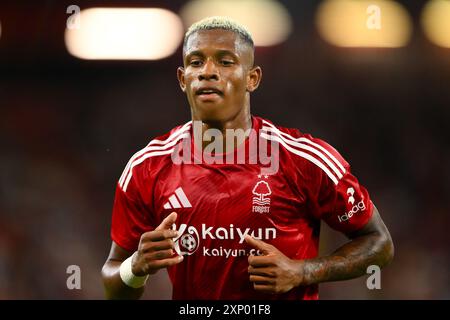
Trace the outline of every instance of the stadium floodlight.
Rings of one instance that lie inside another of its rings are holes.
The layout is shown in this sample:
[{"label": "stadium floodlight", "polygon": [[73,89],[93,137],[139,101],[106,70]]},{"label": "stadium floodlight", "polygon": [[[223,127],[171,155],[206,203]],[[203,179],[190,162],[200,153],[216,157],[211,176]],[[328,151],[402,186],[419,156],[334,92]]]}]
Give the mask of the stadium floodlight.
[{"label": "stadium floodlight", "polygon": [[407,45],[411,37],[412,31],[412,24],[410,16],[404,7],[395,1],[377,0],[365,1],[367,0],[327,0],[319,5],[316,17],[316,24],[320,35],[324,40],[333,45],[340,47],[371,47],[394,48],[402,47]]},{"label": "stadium floodlight", "polygon": [[83,59],[126,60],[158,60],[172,55],[180,45],[183,37],[183,27],[181,19],[174,13],[166,9],[154,8],[91,8],[80,11],[79,24],[78,28],[66,28],[65,35],[66,48],[73,56]]},{"label": "stadium floodlight", "polygon": [[180,14],[186,27],[197,21],[210,16],[225,16],[233,19],[247,28],[252,35],[255,46],[271,46],[279,44],[285,41],[288,37],[292,29],[292,19],[288,11],[282,4],[277,1],[271,0],[242,0],[238,1],[222,0],[192,0],[181,9]]},{"label": "stadium floodlight", "polygon": [[436,45],[442,47],[446,48],[450,48],[450,1],[438,0],[432,0],[427,3],[423,10],[421,20],[423,29],[425,34],[430,41]]}]

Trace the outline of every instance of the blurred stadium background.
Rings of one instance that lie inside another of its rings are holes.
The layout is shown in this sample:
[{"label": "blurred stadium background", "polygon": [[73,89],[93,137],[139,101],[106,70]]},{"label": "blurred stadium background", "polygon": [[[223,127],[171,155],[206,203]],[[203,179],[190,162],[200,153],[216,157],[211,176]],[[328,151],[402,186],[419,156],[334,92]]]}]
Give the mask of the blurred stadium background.
[{"label": "blurred stadium background", "polygon": [[[365,278],[345,282],[322,284],[321,299],[450,299],[450,137],[448,125],[450,118],[450,0],[364,1],[351,0],[309,1],[215,1],[81,1],[0,1],[0,237],[0,299],[103,299],[100,271],[110,248],[110,220],[115,184],[130,156],[154,137],[189,119],[189,106],[177,84],[175,68],[181,64],[181,38],[186,25],[203,15],[230,15],[248,25],[257,38],[256,62],[263,67],[263,84],[252,98],[252,113],[268,118],[281,125],[295,127],[324,139],[337,148],[353,166],[354,173],[367,188],[390,230],[396,246],[395,260],[382,274],[382,290],[367,290]],[[172,295],[167,275],[160,271],[144,296],[151,299],[168,299]],[[345,238],[323,225],[321,253],[328,253],[344,242]],[[81,269],[81,290],[68,290],[66,267],[77,264]],[[158,8],[166,10],[112,11],[82,11],[78,17],[72,4],[83,10],[91,8]]]}]

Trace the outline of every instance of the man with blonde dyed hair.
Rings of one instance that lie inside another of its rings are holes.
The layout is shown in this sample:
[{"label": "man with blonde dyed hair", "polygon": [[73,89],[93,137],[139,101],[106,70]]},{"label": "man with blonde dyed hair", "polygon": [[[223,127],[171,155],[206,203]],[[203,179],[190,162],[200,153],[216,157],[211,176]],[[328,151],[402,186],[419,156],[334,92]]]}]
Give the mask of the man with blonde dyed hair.
[{"label": "man with blonde dyed hair", "polygon": [[[148,276],[166,267],[173,283],[173,299],[318,299],[318,283],[349,279],[364,275],[369,265],[385,266],[393,259],[393,245],[390,235],[368,193],[351,172],[349,163],[333,148],[325,142],[295,129],[284,128],[250,113],[250,94],[257,89],[262,77],[261,67],[254,65],[254,45],[250,33],[243,27],[227,18],[211,17],[192,25],[186,33],[183,46],[183,66],[176,71],[180,87],[187,97],[192,120],[151,141],[146,147],[132,156],[117,183],[113,209],[111,233],[112,243],[110,254],[102,270],[106,296],[113,299],[137,299],[142,295]],[[258,153],[270,140],[270,155],[274,154],[279,170],[263,174],[265,163],[253,163],[251,152],[244,153],[246,163],[210,162],[205,159],[235,155],[256,145]],[[320,220],[348,236],[350,241],[328,256],[318,257]],[[191,146],[188,152],[190,159],[199,157],[202,162],[174,163],[172,156],[181,144]],[[195,139],[195,128],[200,128],[201,138],[207,137],[211,132],[222,133],[214,138],[228,151],[223,153],[211,148],[209,139]],[[248,133],[240,144],[226,136],[236,130]]]},{"label": "man with blonde dyed hair", "polygon": [[209,30],[218,29],[227,30],[235,33],[239,35],[243,41],[250,45],[253,50],[254,46],[254,43],[251,35],[247,28],[231,19],[219,16],[212,16],[199,21],[191,25],[187,31],[184,38],[184,43],[183,48],[185,52],[187,41],[190,35],[201,30]]}]

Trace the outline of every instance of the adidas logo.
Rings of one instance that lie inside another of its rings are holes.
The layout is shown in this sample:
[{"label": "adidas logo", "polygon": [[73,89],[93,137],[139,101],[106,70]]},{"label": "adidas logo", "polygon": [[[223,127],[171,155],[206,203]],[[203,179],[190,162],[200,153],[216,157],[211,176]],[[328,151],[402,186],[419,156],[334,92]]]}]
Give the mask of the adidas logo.
[{"label": "adidas logo", "polygon": [[169,197],[169,201],[164,204],[164,209],[188,208],[189,208],[193,207],[192,206],[181,187],[180,187],[176,189],[174,194]]}]

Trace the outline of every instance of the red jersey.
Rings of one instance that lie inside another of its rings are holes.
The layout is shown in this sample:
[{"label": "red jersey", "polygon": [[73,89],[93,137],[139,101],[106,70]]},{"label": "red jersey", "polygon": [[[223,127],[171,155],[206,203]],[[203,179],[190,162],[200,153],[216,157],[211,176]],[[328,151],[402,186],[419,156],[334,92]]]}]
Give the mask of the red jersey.
[{"label": "red jersey", "polygon": [[[297,130],[275,126],[271,122],[258,117],[252,117],[252,133],[233,153],[246,150],[239,163],[198,161],[176,161],[174,154],[179,152],[179,146],[191,146],[194,150],[192,122],[187,123],[154,140],[131,158],[117,184],[113,210],[111,236],[118,245],[131,252],[136,252],[141,234],[157,227],[167,215],[174,211],[179,214],[174,226],[181,234],[175,241],[176,251],[185,258],[182,262],[168,269],[173,288],[173,299],[318,299],[318,286],[297,287],[283,294],[269,295],[255,291],[248,275],[248,254],[259,254],[244,241],[245,234],[251,235],[273,245],[291,259],[309,259],[318,256],[320,223],[321,219],[336,230],[347,233],[360,229],[369,221],[373,210],[373,205],[366,190],[351,173],[349,165],[336,150],[323,141]],[[269,165],[258,159],[254,161],[255,150],[260,151],[263,142],[269,143],[268,152],[278,164],[272,172],[262,170]],[[192,151],[190,159],[198,160]]]}]

